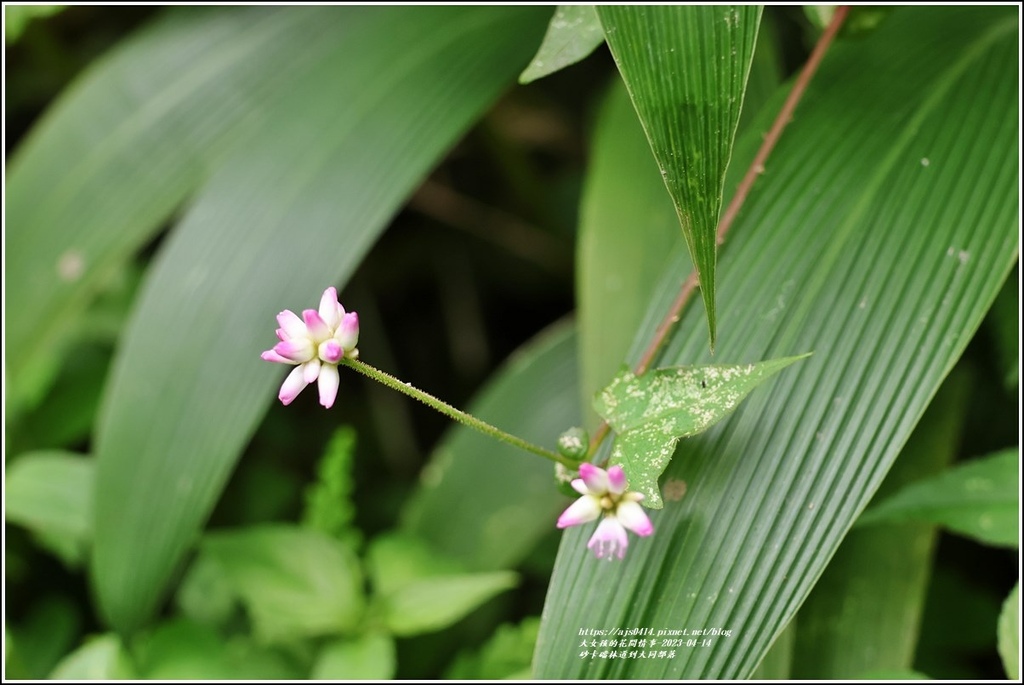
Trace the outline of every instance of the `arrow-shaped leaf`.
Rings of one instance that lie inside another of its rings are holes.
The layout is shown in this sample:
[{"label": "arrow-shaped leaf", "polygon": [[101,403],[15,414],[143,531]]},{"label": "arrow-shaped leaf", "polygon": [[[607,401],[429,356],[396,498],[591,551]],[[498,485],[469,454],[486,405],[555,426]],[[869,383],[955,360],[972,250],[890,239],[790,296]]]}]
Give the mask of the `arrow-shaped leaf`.
[{"label": "arrow-shaped leaf", "polygon": [[638,376],[627,370],[620,373],[595,399],[595,409],[618,433],[609,463],[622,463],[629,479],[631,488],[644,494],[646,506],[657,509],[663,506],[656,482],[669,463],[679,439],[700,433],[724,418],[756,387],[790,364],[809,355],[798,356],[742,365],[712,365],[663,368]]}]

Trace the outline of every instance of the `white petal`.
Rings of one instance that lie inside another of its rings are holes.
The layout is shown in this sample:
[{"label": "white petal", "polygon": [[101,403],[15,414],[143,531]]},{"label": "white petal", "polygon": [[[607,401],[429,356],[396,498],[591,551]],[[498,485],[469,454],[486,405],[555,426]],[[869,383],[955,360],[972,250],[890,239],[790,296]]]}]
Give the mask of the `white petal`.
[{"label": "white petal", "polygon": [[288,375],[282,385],[279,392],[279,399],[285,405],[290,404],[301,391],[306,387],[307,383],[304,379],[302,366],[296,366]]},{"label": "white petal", "polygon": [[337,366],[328,364],[323,364],[320,371],[318,387],[319,387],[320,403],[326,408],[330,408],[335,401],[337,394],[340,382],[339,374]]},{"label": "white petal", "polygon": [[319,315],[323,320],[332,330],[336,328],[340,320],[338,313],[339,305],[337,298],[337,290],[333,287],[329,287],[324,292],[321,299],[318,311]]},{"label": "white petal", "polygon": [[628,538],[625,530],[615,517],[605,517],[600,524],[588,543],[588,548],[593,550],[597,558],[602,558],[607,555],[611,558],[611,555],[617,555],[619,559],[623,558],[628,544]]},{"label": "white petal", "polygon": [[315,358],[301,365],[304,371],[303,376],[306,383],[311,383],[317,379],[319,375],[321,365],[319,359]]},{"label": "white petal", "polygon": [[641,506],[635,502],[629,501],[620,502],[616,510],[616,517],[621,524],[638,535],[643,536],[648,536],[654,532],[653,524]]},{"label": "white petal", "polygon": [[601,514],[601,507],[598,498],[589,495],[585,495],[577,500],[564,511],[559,518],[556,525],[559,529],[582,524],[596,519]]},{"label": "white petal", "polygon": [[283,329],[289,338],[302,337],[306,337],[307,331],[305,324],[300,317],[290,310],[284,310],[278,314],[277,320],[281,329]]},{"label": "white petal", "polygon": [[591,494],[606,494],[609,490],[610,485],[606,470],[589,463],[580,464],[579,471],[581,477]]}]

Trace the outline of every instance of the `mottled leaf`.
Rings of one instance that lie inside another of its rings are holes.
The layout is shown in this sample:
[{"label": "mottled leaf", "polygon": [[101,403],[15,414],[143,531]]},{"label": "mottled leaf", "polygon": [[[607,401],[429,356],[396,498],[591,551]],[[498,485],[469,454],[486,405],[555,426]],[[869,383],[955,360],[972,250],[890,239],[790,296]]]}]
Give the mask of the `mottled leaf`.
[{"label": "mottled leaf", "polygon": [[555,11],[541,45],[532,61],[519,77],[519,83],[525,84],[549,75],[584,59],[605,41],[604,31],[594,5],[559,5]]},{"label": "mottled leaf", "polygon": [[595,399],[595,410],[618,432],[612,452],[610,463],[623,465],[632,489],[645,495],[645,506],[657,509],[663,507],[657,481],[669,462],[679,439],[700,433],[724,418],[756,387],[787,366],[810,355],[796,356],[743,365],[710,365],[659,369],[637,376],[626,368]]}]

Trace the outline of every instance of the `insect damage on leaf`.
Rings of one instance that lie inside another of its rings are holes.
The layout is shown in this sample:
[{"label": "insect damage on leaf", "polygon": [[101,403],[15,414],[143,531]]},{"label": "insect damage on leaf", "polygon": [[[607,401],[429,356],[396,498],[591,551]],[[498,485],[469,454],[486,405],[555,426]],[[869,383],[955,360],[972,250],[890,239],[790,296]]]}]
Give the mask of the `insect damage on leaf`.
[{"label": "insect damage on leaf", "polygon": [[630,487],[645,495],[645,507],[661,508],[663,504],[657,485],[658,478],[668,465],[678,440],[704,431],[725,417],[757,386],[788,365],[810,354],[743,365],[716,365],[662,368],[637,376],[625,368],[595,399],[594,408],[618,434],[609,463],[622,464],[630,481]]}]

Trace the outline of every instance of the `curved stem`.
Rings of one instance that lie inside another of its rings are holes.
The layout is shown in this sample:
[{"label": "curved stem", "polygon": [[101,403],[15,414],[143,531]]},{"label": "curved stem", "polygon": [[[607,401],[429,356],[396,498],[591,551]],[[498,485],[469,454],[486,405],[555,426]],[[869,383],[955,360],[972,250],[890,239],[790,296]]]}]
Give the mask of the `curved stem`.
[{"label": "curved stem", "polygon": [[392,389],[407,395],[427,405],[445,415],[500,441],[507,443],[575,470],[579,464],[567,457],[528,442],[518,437],[505,432],[475,417],[452,406],[435,397],[404,382],[395,377],[359,360],[345,358],[340,363]]}]

